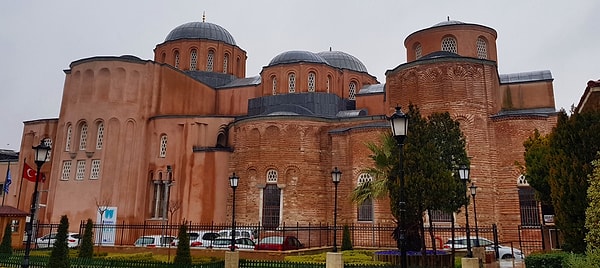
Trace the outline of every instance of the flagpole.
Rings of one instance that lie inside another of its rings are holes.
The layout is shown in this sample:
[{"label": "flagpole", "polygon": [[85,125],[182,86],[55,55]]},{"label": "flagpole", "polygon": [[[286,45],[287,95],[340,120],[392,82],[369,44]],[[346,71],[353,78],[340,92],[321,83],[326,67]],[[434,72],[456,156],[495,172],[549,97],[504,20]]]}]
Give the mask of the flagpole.
[{"label": "flagpole", "polygon": [[9,159],[5,180],[4,185],[4,186],[2,190],[3,192],[2,202],[2,206],[4,206],[5,201],[5,197],[8,193],[7,189],[8,191],[7,185],[10,174],[10,165],[11,163]]},{"label": "flagpole", "polygon": [[[22,171],[18,174],[22,174],[20,175],[21,179],[20,181],[19,192],[17,202],[17,208],[19,208],[20,200],[21,200],[21,196],[23,181],[24,179],[22,175],[23,175],[23,171]],[[24,163],[26,163],[26,158],[25,156],[23,164]],[[23,168],[25,168],[25,165],[23,165]]]}]

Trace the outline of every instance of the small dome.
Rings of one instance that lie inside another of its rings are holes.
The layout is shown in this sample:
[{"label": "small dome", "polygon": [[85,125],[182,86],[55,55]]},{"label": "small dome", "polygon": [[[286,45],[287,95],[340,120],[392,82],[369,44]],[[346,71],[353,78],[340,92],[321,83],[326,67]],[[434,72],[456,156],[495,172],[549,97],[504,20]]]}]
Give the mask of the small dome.
[{"label": "small dome", "polygon": [[317,54],[326,60],[331,66],[342,69],[347,69],[359,72],[363,72],[368,73],[367,69],[361,61],[355,57],[347,53],[339,51],[325,51],[317,53]]},{"label": "small dome", "polygon": [[267,66],[272,66],[274,65],[291,63],[304,62],[319,63],[323,63],[328,64],[328,62],[320,56],[314,53],[307,51],[288,51],[280,54],[274,57]]},{"label": "small dome", "polygon": [[166,37],[165,42],[170,41],[181,39],[206,39],[220,41],[232,45],[236,45],[235,41],[231,34],[227,30],[220,26],[212,23],[204,22],[190,22],[181,25],[173,29]]},{"label": "small dome", "polygon": [[443,21],[432,26],[433,27],[444,26],[449,25],[466,24],[466,23],[460,21],[454,20],[446,20],[448,21]]}]

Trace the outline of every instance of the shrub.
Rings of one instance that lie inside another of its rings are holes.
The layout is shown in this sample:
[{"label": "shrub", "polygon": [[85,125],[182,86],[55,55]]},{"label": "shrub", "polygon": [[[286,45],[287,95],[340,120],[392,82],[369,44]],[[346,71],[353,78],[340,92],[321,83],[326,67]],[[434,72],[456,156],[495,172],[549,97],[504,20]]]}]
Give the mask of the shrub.
[{"label": "shrub", "polygon": [[527,268],[562,268],[566,258],[569,257],[569,253],[559,252],[554,252],[552,253],[537,253],[529,255],[525,260],[525,264]]},{"label": "shrub", "polygon": [[7,224],[4,231],[4,235],[2,239],[2,241],[0,245],[0,254],[5,254],[12,255],[13,251],[12,246],[12,240],[11,235],[12,237],[12,232],[11,223],[7,223]]},{"label": "shrub", "polygon": [[92,258],[93,256],[93,224],[92,220],[88,218],[82,239],[82,243],[81,243],[78,257],[83,258]]},{"label": "shrub", "polygon": [[187,232],[187,224],[181,224],[179,230],[178,237],[179,241],[178,243],[176,255],[174,261],[175,264],[187,265],[187,266],[191,265],[192,261],[190,250],[189,236]]},{"label": "shrub", "polygon": [[342,251],[351,250],[353,249],[350,233],[348,225],[344,225],[343,232],[342,246],[341,249]]},{"label": "shrub", "polygon": [[66,268],[70,267],[69,257],[68,252],[69,254],[68,244],[67,240],[69,224],[67,216],[63,215],[61,218],[60,223],[57,230],[56,239],[52,249],[49,261],[46,267],[55,268]]}]

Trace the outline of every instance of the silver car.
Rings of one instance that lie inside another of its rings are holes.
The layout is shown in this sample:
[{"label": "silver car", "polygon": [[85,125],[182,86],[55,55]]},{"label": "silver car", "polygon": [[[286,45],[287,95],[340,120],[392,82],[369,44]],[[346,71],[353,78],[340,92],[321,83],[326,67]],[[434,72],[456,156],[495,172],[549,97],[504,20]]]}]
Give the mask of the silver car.
[{"label": "silver car", "polygon": [[[498,245],[497,247],[500,259],[511,259],[513,258],[522,260],[525,257],[521,250],[514,248],[502,245]],[[486,251],[495,251],[496,248],[494,242],[485,238],[480,237],[478,241],[475,237],[471,237],[471,247],[482,246],[486,248]],[[454,240],[454,246],[455,250],[465,250],[467,247],[467,241],[466,237],[456,237]],[[452,239],[448,239],[448,241],[443,245],[442,250],[452,250]]]}]

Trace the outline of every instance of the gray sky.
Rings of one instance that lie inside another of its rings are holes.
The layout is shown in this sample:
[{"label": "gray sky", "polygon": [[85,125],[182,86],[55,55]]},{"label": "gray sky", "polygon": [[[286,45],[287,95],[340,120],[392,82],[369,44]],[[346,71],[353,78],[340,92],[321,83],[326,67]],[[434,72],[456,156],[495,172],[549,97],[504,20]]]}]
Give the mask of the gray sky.
[{"label": "gray sky", "polygon": [[515,0],[493,1],[440,0],[436,1],[362,0],[292,0],[170,1],[145,0],[140,1],[105,0],[101,1],[30,1],[17,1],[1,1],[0,6],[0,50],[4,54],[0,59],[1,112],[0,119],[0,148],[19,150],[24,121],[58,117],[65,75],[63,71],[75,60],[96,56],[134,55],[144,59],[153,59],[153,50],[173,28],[188,22],[202,20],[202,13],[206,12],[207,21],[222,26],[232,34],[238,46],[247,51],[247,76],[254,76],[278,54],[290,50],[325,51],[330,47],[353,55],[363,62],[371,75],[376,76],[381,83],[385,83],[385,71],[404,63],[407,59],[403,40],[411,33],[428,27],[447,19],[479,24],[494,28],[498,33],[497,41],[499,73],[511,73],[550,69],[554,78],[556,107],[569,110],[572,104],[577,104],[588,81],[600,79],[599,23],[600,1],[592,0],[548,1],[529,1]]}]

